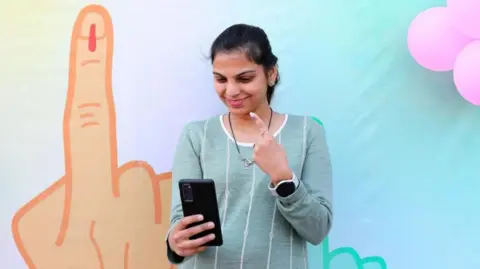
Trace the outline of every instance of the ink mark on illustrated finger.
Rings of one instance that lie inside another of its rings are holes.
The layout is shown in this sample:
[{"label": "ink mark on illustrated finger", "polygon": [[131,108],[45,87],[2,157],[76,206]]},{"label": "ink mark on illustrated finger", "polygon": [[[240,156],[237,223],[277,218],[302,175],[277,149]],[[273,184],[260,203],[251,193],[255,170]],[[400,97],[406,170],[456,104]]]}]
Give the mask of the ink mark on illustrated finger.
[{"label": "ink mark on illustrated finger", "polygon": [[94,24],[93,23],[90,27],[88,43],[88,47],[89,51],[94,52],[95,52],[97,43],[96,36],[96,25]]}]

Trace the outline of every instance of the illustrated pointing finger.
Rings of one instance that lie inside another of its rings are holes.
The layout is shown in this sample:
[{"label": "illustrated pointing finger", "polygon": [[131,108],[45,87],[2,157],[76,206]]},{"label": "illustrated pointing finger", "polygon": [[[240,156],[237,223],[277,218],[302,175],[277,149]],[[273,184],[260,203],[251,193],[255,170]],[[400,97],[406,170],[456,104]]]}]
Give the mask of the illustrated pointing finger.
[{"label": "illustrated pointing finger", "polygon": [[113,29],[112,21],[107,11],[102,6],[91,5],[84,8],[79,14],[74,25],[71,43],[69,80],[66,105],[64,117],[64,140],[67,178],[71,181],[67,190],[72,196],[72,205],[78,199],[83,200],[81,207],[86,208],[98,206],[95,196],[99,197],[113,194],[118,188],[114,173],[117,166],[115,109],[113,100],[112,83]]},{"label": "illustrated pointing finger", "polygon": [[251,119],[252,118],[255,122],[255,123],[259,129],[262,136],[268,134],[268,128],[267,126],[259,116],[253,112],[250,112]]}]

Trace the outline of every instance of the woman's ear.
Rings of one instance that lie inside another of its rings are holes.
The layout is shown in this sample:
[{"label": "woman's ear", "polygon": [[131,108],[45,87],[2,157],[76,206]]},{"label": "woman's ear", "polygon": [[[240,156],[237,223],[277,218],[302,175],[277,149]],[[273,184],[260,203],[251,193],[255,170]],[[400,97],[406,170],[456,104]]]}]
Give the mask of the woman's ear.
[{"label": "woman's ear", "polygon": [[[270,86],[272,86],[276,84],[278,75],[278,67],[276,64],[274,67],[269,70],[267,74],[268,78],[268,82]],[[274,83],[273,84],[273,85],[270,84]]]}]

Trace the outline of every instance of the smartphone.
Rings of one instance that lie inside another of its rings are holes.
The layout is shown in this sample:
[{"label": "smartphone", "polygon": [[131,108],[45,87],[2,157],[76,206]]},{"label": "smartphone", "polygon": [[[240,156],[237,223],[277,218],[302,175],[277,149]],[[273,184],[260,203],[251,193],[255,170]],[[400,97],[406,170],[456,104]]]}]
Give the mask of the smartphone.
[{"label": "smartphone", "polygon": [[203,221],[194,223],[188,226],[191,227],[208,222],[212,222],[216,225],[213,229],[202,232],[191,237],[190,239],[196,239],[212,233],[215,234],[215,239],[208,242],[203,246],[220,246],[223,244],[223,240],[216,193],[214,180],[209,179],[181,179],[179,182],[180,195],[182,204],[183,213],[185,217],[200,214],[204,217]]}]

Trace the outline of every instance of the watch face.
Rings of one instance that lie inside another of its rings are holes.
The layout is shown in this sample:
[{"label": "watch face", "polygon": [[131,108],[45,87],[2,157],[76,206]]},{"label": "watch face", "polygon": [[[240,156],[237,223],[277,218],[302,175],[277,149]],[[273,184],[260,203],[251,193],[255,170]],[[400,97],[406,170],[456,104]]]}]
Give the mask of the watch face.
[{"label": "watch face", "polygon": [[292,182],[284,182],[277,186],[276,191],[279,196],[284,197],[291,195],[295,190],[295,184]]}]

